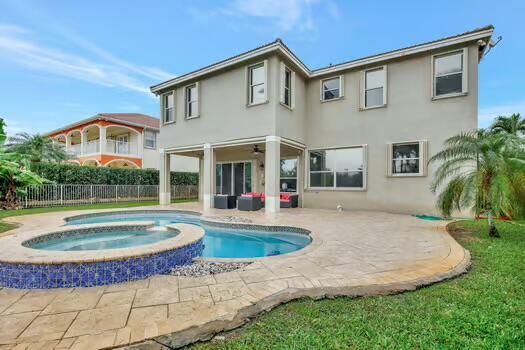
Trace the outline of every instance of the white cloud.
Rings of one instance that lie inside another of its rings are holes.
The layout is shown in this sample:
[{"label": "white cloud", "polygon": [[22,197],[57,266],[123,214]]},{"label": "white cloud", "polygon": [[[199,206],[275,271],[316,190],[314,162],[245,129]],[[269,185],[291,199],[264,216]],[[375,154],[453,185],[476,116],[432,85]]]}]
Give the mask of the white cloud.
[{"label": "white cloud", "polygon": [[496,117],[501,115],[505,116],[509,116],[515,113],[519,113],[523,116],[525,116],[525,101],[517,101],[517,102],[480,108],[479,113],[478,121],[479,127],[484,128],[490,126],[490,125]]},{"label": "white cloud", "polygon": [[27,68],[104,86],[120,88],[153,96],[149,91],[148,84],[144,79],[156,81],[170,79],[173,75],[156,68],[139,66],[117,58],[92,44],[77,37],[73,41],[80,47],[79,51],[85,49],[99,56],[98,60],[86,58],[86,55],[65,52],[39,43],[31,32],[21,27],[10,25],[0,25],[0,56],[17,64]]},{"label": "white cloud", "polygon": [[[337,6],[332,0],[231,0],[224,8],[208,9],[192,7],[188,8],[188,12],[196,21],[208,21],[220,17],[240,18],[253,17],[268,20],[276,25],[271,28],[276,28],[278,32],[287,33],[292,31],[303,32],[311,32],[317,30],[315,18],[321,10],[326,13],[334,20],[339,20],[339,11]],[[257,31],[261,30],[261,23],[256,23],[250,22],[251,29]],[[236,23],[235,28],[239,25]]]},{"label": "white cloud", "polygon": [[301,25],[306,22],[311,22],[311,18],[305,12],[305,7],[311,6],[309,1],[295,0],[251,0],[247,1],[243,0],[235,0],[231,5],[232,10],[241,14],[256,17],[268,18],[276,21],[282,31],[289,31],[296,27]]}]

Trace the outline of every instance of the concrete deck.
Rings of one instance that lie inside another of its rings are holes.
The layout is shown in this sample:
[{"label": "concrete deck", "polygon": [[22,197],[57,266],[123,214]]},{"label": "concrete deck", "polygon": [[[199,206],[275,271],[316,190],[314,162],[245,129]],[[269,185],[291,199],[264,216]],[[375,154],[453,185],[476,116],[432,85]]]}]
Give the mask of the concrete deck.
[{"label": "concrete deck", "polygon": [[[307,209],[290,209],[271,216],[263,212],[239,212],[235,210],[214,210],[202,214],[206,216],[236,216],[251,219],[254,223],[296,226],[311,230],[313,243],[303,250],[287,255],[259,259],[244,270],[203,277],[158,276],[125,284],[82,289],[28,290],[0,289],[0,349],[96,349],[133,344],[154,338],[158,342],[174,347],[205,339],[217,332],[238,327],[253,315],[299,297],[356,296],[394,293],[437,282],[465,272],[470,262],[470,254],[445,232],[445,222],[420,220],[410,216],[376,212],[341,212]],[[77,211],[43,214],[8,219],[22,225],[8,234],[46,229],[56,230],[66,217],[86,212]],[[198,203],[172,205],[168,208],[200,211]],[[146,207],[151,210],[161,207]]]}]

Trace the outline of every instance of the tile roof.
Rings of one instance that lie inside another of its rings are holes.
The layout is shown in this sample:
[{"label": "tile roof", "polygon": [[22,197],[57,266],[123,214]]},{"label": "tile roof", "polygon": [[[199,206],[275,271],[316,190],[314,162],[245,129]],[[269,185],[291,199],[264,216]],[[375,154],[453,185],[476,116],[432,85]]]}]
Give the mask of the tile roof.
[{"label": "tile roof", "polygon": [[150,89],[154,92],[167,86],[185,81],[186,77],[190,78],[192,76],[203,74],[203,72],[229,62],[243,57],[260,50],[273,47],[279,47],[286,49],[290,55],[292,55],[305,70],[307,75],[313,74],[328,69],[336,69],[349,63],[355,62],[398,52],[445,41],[489,30],[494,30],[494,25],[488,25],[476,29],[459,34],[423,43],[417,44],[394,50],[385,52],[340,63],[314,69],[310,69],[302,60],[295,55],[279,37],[274,41],[236,55],[189,72],[152,86]]},{"label": "tile roof", "polygon": [[99,113],[98,115],[102,117],[120,121],[126,123],[132,123],[132,124],[155,128],[160,128],[160,120],[157,118],[143,114],[137,113]]},{"label": "tile roof", "polygon": [[432,44],[441,41],[457,38],[462,36],[471,34],[491,29],[495,29],[493,25],[488,25],[483,27],[482,27],[469,31],[463,33],[434,40],[422,43],[420,43],[397,49],[376,54],[355,59],[327,66],[314,69],[311,71],[314,72],[319,71],[328,68],[335,68],[338,66],[343,65],[347,63],[353,62],[369,58],[379,56],[409,49],[420,46]]},{"label": "tile roof", "polygon": [[97,120],[108,120],[132,126],[144,127],[148,128],[159,129],[160,127],[160,120],[157,118],[143,114],[137,113],[100,113],[92,117],[74,122],[70,124],[49,132],[48,132],[43,135],[51,135],[59,133],[69,129],[77,127],[84,124],[90,123]]}]

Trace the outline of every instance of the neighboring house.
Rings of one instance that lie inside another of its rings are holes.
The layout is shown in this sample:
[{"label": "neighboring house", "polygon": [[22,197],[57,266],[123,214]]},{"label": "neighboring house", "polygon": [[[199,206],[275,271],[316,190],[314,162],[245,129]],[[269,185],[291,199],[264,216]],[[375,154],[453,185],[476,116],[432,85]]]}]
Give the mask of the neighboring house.
[{"label": "neighboring house", "polygon": [[417,213],[435,212],[435,197],[429,189],[435,168],[426,166],[429,156],[442,149],[443,143],[449,136],[477,128],[478,110],[478,64],[489,46],[494,27],[488,26],[467,33],[322,68],[311,70],[280,40],[153,86],[150,90],[160,96],[162,122],[159,140],[163,160],[161,164],[161,203],[169,203],[169,180],[164,166],[174,154],[198,157],[200,161],[201,192],[205,210],[211,207],[214,193],[238,194],[253,191],[266,193],[266,209],[271,212],[279,211],[279,191],[298,191],[303,207],[361,209]]},{"label": "neighboring house", "polygon": [[[87,119],[82,120],[45,134],[56,142],[62,144],[69,153],[75,157],[68,162],[81,165],[126,168],[149,168],[158,169],[160,158],[158,147],[159,119],[142,114],[134,113],[101,113]],[[184,156],[177,159],[177,167],[172,167],[172,170],[198,172],[198,161]]]}]

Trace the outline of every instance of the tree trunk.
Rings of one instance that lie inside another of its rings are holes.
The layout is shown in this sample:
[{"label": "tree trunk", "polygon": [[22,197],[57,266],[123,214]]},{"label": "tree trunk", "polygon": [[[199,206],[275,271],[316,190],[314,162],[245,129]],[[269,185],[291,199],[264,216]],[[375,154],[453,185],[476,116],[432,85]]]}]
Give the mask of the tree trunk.
[{"label": "tree trunk", "polygon": [[495,224],[492,212],[492,210],[491,209],[488,213],[488,218],[489,232],[489,236],[492,237],[500,237],[500,236]]},{"label": "tree trunk", "polygon": [[4,209],[19,209],[20,206],[16,195],[16,186],[14,182],[10,182],[8,185],[5,197]]}]

